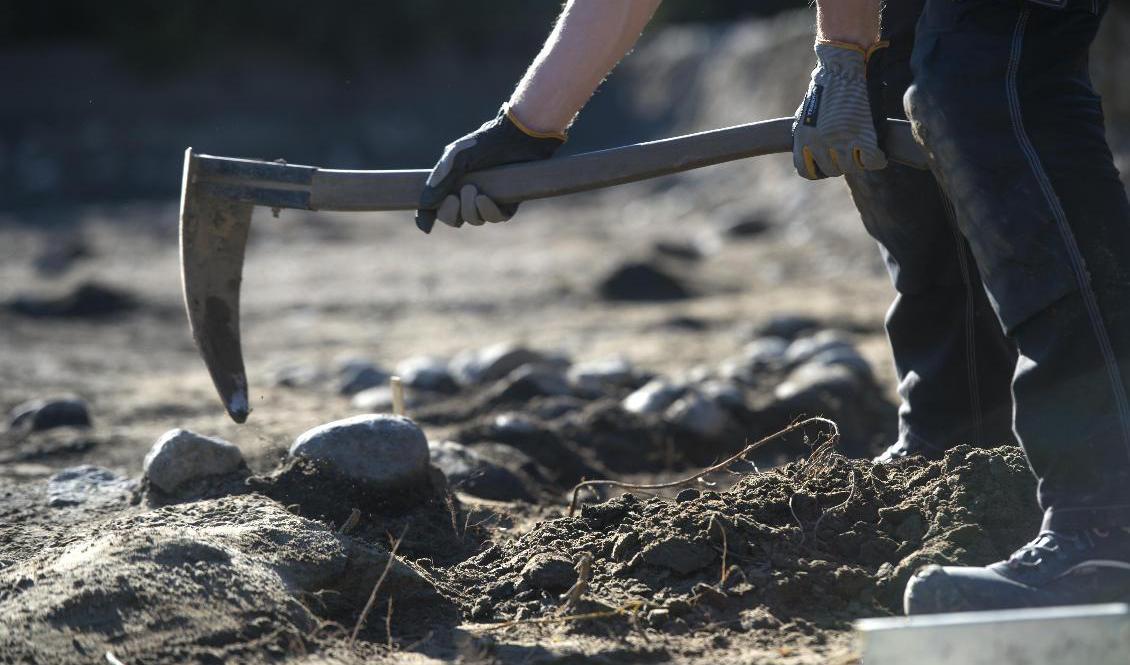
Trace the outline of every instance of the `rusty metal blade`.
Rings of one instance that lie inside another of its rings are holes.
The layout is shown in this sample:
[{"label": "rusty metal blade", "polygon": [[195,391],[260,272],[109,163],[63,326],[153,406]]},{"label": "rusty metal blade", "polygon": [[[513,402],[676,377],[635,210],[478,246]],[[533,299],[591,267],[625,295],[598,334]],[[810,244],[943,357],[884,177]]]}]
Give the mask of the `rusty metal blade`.
[{"label": "rusty metal blade", "polygon": [[235,422],[243,424],[250,412],[247,383],[240,341],[240,290],[245,249],[252,216],[253,204],[215,198],[197,190],[195,179],[196,156],[190,147],[186,152],[182,187],[180,217],[180,241],[183,294],[192,335],[226,410]]}]

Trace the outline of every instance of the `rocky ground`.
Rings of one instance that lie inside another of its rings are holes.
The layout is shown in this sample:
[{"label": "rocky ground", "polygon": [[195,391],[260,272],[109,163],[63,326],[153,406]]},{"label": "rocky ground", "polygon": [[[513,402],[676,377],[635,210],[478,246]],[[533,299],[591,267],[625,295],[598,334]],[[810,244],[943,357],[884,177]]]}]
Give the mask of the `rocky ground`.
[{"label": "rocky ground", "polygon": [[[0,661],[84,664],[111,654],[122,663],[239,662],[664,662],[853,663],[852,619],[897,612],[900,587],[917,566],[930,562],[988,563],[1022,542],[1036,526],[1033,484],[1018,450],[956,448],[944,460],[877,467],[864,460],[893,439],[895,388],[881,323],[893,292],[839,182],[801,183],[784,155],[564,200],[531,203],[508,225],[420,235],[407,213],[339,215],[257,212],[244,278],[243,329],[254,411],[246,426],[227,421],[189,337],[179,299],[175,202],[22,211],[0,217],[0,407],[11,414],[0,442]],[[794,76],[807,46],[809,19],[794,17],[718,30],[687,28],[659,35],[627,64],[641,113],[670,114],[673,127],[689,130],[790,113],[804,81]],[[573,485],[588,478],[653,484],[684,477],[805,416],[835,421],[800,427],[702,480],[651,491],[605,488],[580,492],[581,508],[568,516]],[[408,421],[381,415],[393,410],[389,376],[403,378]]]}]

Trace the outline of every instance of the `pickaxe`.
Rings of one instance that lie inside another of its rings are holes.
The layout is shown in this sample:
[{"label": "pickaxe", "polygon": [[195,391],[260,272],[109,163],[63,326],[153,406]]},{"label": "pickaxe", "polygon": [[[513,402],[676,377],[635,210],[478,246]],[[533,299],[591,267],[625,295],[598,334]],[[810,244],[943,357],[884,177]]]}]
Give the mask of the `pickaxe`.
[{"label": "pickaxe", "polygon": [[[198,154],[189,147],[185,155],[180,212],[180,246],[184,297],[192,335],[228,413],[238,423],[244,422],[250,413],[247,382],[240,342],[239,304],[243,262],[253,206],[310,210],[349,211],[415,210],[429,170],[372,171],[336,170],[274,162],[227,158]],[[791,118],[783,118],[531,163],[516,164],[477,172],[465,178],[498,202],[507,203],[558,196],[652,178],[730,161],[792,151]],[[905,121],[889,120],[884,143],[889,160],[925,169],[925,157]]]}]

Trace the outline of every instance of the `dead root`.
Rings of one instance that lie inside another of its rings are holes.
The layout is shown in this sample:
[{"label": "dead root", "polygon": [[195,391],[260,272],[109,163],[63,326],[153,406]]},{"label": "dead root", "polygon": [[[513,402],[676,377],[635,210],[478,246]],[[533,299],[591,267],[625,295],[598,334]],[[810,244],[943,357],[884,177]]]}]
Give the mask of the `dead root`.
[{"label": "dead root", "polygon": [[734,455],[685,478],[669,482],[652,484],[638,484],[609,479],[589,480],[583,481],[574,486],[568,514],[573,517],[577,506],[580,492],[583,488],[600,487],[612,487],[643,492],[681,487],[693,484],[706,482],[706,477],[718,472],[728,470],[730,466],[740,461],[753,463],[745,457],[772,441],[812,424],[822,424],[828,426],[831,431],[822,445],[818,446],[809,460],[814,469],[819,469],[828,464],[828,457],[833,451],[840,437],[838,426],[832,420],[820,417],[812,417],[794,423],[779,431],[748,445]]}]

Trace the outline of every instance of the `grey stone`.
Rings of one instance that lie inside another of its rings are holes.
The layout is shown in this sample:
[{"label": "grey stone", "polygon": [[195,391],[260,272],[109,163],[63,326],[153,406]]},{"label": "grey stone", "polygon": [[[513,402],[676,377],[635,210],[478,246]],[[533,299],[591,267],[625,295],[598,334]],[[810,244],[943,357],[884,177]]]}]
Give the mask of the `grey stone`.
[{"label": "grey stone", "polygon": [[776,387],[774,394],[777,399],[784,401],[801,399],[816,392],[831,392],[837,394],[850,394],[860,389],[860,380],[854,372],[842,365],[804,364],[792,371],[781,384]]},{"label": "grey stone", "polygon": [[702,247],[698,244],[688,240],[660,239],[653,244],[653,249],[656,254],[661,256],[684,261],[695,262],[702,260],[706,255]]},{"label": "grey stone", "polygon": [[619,266],[601,280],[598,285],[599,296],[608,301],[628,301],[649,302],[670,301],[690,298],[694,295],[690,288],[678,277],[668,272],[657,262],[628,262]]},{"label": "grey stone", "polygon": [[555,369],[535,366],[522,366],[492,387],[490,399],[500,403],[519,401],[523,402],[528,401],[536,397],[556,397],[567,396],[571,394],[570,386],[561,372]]},{"label": "grey stone", "polygon": [[736,384],[730,381],[715,379],[709,379],[696,386],[697,391],[705,398],[713,402],[724,409],[733,411],[746,408],[744,391]]},{"label": "grey stone", "polygon": [[519,436],[535,434],[542,429],[539,423],[533,419],[519,412],[508,412],[497,415],[493,420],[492,425],[500,434],[507,435],[515,435]]},{"label": "grey stone", "polygon": [[77,396],[61,396],[52,398],[36,399],[18,405],[9,414],[9,428],[13,430],[32,431],[41,431],[59,427],[90,427],[92,423],[86,402]]},{"label": "grey stone", "polygon": [[809,364],[826,365],[838,365],[846,367],[862,378],[869,378],[873,376],[872,368],[866,359],[853,347],[836,347],[819,352],[808,361]]},{"label": "grey stone", "polygon": [[803,334],[807,334],[822,328],[821,324],[816,318],[800,315],[780,315],[771,318],[761,325],[756,327],[754,331],[756,336],[779,337],[792,340]]},{"label": "grey stone", "polygon": [[764,216],[754,214],[749,216],[732,219],[721,229],[723,234],[732,238],[748,238],[758,236],[766,232],[771,228],[771,224]]},{"label": "grey stone", "polygon": [[344,366],[338,375],[338,393],[344,395],[354,395],[368,389],[389,384],[390,373],[374,364],[358,360],[354,360]]},{"label": "grey stone", "polygon": [[76,506],[84,504],[105,505],[117,503],[125,504],[137,486],[137,482],[120,476],[108,469],[91,465],[84,465],[65,469],[52,476],[48,481],[46,491],[47,504],[52,507]]},{"label": "grey stone", "polygon": [[486,383],[502,379],[517,369],[526,365],[542,364],[550,360],[546,355],[517,344],[507,343],[500,343],[481,349],[464,351],[453,358],[450,367],[451,372],[460,383],[467,385]]},{"label": "grey stone", "polygon": [[758,375],[768,370],[772,370],[785,364],[785,354],[789,344],[783,337],[762,337],[752,341],[744,347],[740,355],[723,361],[719,368],[719,374],[724,378],[737,380],[749,384],[754,383]]},{"label": "grey stone", "polygon": [[626,411],[639,414],[661,413],[687,391],[686,385],[662,378],[656,378],[646,384],[626,397],[622,402],[622,406]]},{"label": "grey stone", "polygon": [[531,500],[531,496],[520,478],[511,471],[493,463],[473,449],[452,441],[445,441],[437,443],[429,443],[432,464],[441,470],[447,478],[451,487],[472,495],[488,499],[505,501],[520,500]]},{"label": "grey stone", "polygon": [[526,564],[521,572],[522,578],[532,587],[549,591],[563,591],[568,589],[576,582],[577,574],[574,568],[574,563],[567,558],[557,555],[542,553],[533,556]]},{"label": "grey stone", "polygon": [[447,362],[441,359],[430,356],[418,356],[403,360],[396,366],[396,373],[401,379],[404,386],[432,392],[453,392],[458,389],[456,382],[449,369]]},{"label": "grey stone", "polygon": [[311,429],[299,436],[289,449],[290,455],[325,462],[342,475],[370,483],[384,489],[393,489],[421,482],[426,478],[429,456],[427,439],[421,429],[410,419],[400,416],[382,414],[378,415],[362,415],[325,424]]},{"label": "grey stone", "polygon": [[291,364],[273,368],[268,372],[269,382],[275,387],[303,388],[312,386],[320,382],[323,378],[321,373],[315,366],[298,364]]},{"label": "grey stone", "polygon": [[206,437],[183,429],[174,429],[167,432],[156,441],[144,459],[143,467],[145,475],[154,486],[167,493],[173,493],[188,482],[211,476],[225,475],[237,471],[244,463],[240,448],[230,443],[219,439]]},{"label": "grey stone", "polygon": [[848,348],[854,350],[854,345],[850,338],[842,332],[831,330],[824,330],[813,335],[799,338],[791,342],[785,354],[785,362],[791,365],[798,365],[806,362],[821,353],[831,350]]},{"label": "grey stone", "polygon": [[707,439],[715,438],[725,433],[731,422],[728,413],[714,401],[707,398],[696,390],[690,390],[667,408],[663,415],[665,421],[678,428],[699,437]]},{"label": "grey stone", "polygon": [[629,361],[621,357],[608,359],[583,362],[571,367],[567,375],[570,383],[579,389],[590,392],[601,392],[611,387],[620,387],[632,384],[636,378],[636,371]]},{"label": "grey stone", "polygon": [[789,344],[787,340],[782,337],[767,336],[757,338],[749,343],[743,348],[742,356],[746,362],[758,366],[765,367],[777,364],[784,360]]}]

